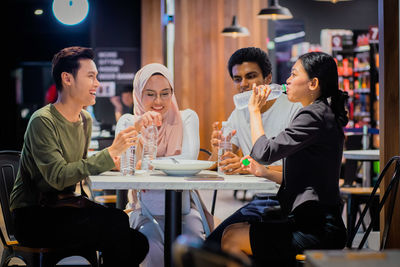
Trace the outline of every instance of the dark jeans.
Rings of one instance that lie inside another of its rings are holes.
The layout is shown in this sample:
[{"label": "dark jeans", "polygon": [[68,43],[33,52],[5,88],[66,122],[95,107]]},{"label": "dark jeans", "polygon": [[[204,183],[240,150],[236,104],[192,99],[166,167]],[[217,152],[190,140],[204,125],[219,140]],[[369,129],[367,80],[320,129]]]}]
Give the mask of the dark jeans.
[{"label": "dark jeans", "polygon": [[250,222],[255,221],[253,222],[261,221],[264,210],[266,208],[269,206],[274,206],[279,205],[278,201],[271,199],[255,199],[249,203],[238,210],[226,219],[208,236],[205,242],[206,245],[219,249],[221,248],[221,241],[223,233],[226,227],[232,224],[242,222]]},{"label": "dark jeans", "polygon": [[18,241],[23,245],[34,247],[82,248],[92,248],[102,252],[105,267],[106,266],[138,266],[140,262],[144,259],[148,251],[149,247],[147,239],[143,234],[129,227],[129,222],[127,214],[124,211],[113,208],[72,208],[68,207],[58,208],[29,207],[25,208],[19,208],[13,211],[15,226],[15,235]]}]

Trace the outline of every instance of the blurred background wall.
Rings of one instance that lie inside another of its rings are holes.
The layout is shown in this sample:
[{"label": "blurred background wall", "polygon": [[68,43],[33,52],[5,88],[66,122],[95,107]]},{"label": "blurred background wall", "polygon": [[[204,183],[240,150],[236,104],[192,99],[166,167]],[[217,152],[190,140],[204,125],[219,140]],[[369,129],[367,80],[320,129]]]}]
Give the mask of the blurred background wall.
[{"label": "blurred background wall", "polygon": [[[181,109],[190,108],[198,113],[200,120],[201,147],[208,148],[212,122],[225,120],[234,108],[232,98],[235,93],[226,66],[230,55],[238,48],[249,46],[258,46],[269,53],[274,67],[273,72],[277,73],[274,47],[267,48],[268,42],[276,36],[276,22],[257,19],[257,15],[260,10],[268,6],[268,0],[174,0],[175,14],[169,22],[165,17],[168,0],[107,0],[99,1],[89,0],[90,6],[88,17],[81,23],[75,26],[66,26],[59,23],[51,13],[51,0],[7,0],[7,9],[10,14],[7,30],[4,79],[1,101],[2,114],[1,149],[21,149],[27,121],[34,111],[44,105],[45,94],[52,81],[49,72],[53,55],[62,48],[73,45],[89,46],[95,49],[130,50],[126,59],[130,64],[130,71],[134,74],[142,65],[153,62],[167,63],[167,42],[166,25],[174,23],[175,35],[172,66],[174,72],[177,98]],[[317,43],[321,28],[354,28],[367,28],[373,24],[377,24],[377,2],[373,0],[356,0],[334,4],[306,0],[300,1],[281,0],[280,4],[290,9],[295,21],[303,23],[306,34],[303,40]],[[237,39],[221,36],[222,29],[230,25],[233,15],[237,16],[239,24],[248,28],[250,36]],[[98,97],[98,102],[102,107],[96,109],[99,117],[112,113],[112,106],[107,98]],[[38,8],[44,9],[43,15],[37,16],[32,13]],[[116,94],[121,89],[117,81]]]}]

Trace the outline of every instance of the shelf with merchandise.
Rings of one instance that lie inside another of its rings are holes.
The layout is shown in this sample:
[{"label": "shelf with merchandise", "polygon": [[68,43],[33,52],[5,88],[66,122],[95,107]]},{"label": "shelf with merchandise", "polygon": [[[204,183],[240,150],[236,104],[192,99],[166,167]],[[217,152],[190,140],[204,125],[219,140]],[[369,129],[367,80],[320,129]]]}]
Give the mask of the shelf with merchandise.
[{"label": "shelf with merchandise", "polygon": [[364,31],[353,31],[352,40],[341,38],[346,45],[342,47],[336,47],[332,50],[332,54],[338,66],[339,86],[340,89],[347,92],[349,96],[348,102],[349,122],[348,127],[362,127],[365,125],[368,127],[374,127],[377,125],[376,120],[376,105],[377,93],[376,84],[377,78],[375,74],[376,59],[373,53],[375,51],[374,47],[369,44],[369,34],[367,30]]}]

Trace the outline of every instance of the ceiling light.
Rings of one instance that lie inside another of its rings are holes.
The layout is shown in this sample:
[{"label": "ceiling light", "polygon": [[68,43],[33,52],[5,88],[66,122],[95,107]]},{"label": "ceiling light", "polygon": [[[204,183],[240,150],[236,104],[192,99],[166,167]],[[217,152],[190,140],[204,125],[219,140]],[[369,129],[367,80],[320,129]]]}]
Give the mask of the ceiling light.
[{"label": "ceiling light", "polygon": [[34,12],[35,15],[42,15],[43,14],[43,10],[41,9],[36,9]]},{"label": "ceiling light", "polygon": [[247,28],[245,27],[240,26],[237,22],[236,16],[233,16],[232,23],[232,25],[223,29],[222,34],[222,35],[231,37],[235,38],[238,37],[242,37],[249,36],[250,34]]},{"label": "ceiling light", "polygon": [[290,19],[294,17],[292,15],[288,8],[280,6],[278,2],[278,0],[271,0],[269,5],[268,8],[265,8],[260,11],[257,18],[264,19],[280,20],[283,19]]},{"label": "ceiling light", "polygon": [[54,0],[52,6],[53,13],[57,20],[63,24],[71,26],[78,24],[83,21],[86,17],[89,11],[89,5],[88,0]]}]

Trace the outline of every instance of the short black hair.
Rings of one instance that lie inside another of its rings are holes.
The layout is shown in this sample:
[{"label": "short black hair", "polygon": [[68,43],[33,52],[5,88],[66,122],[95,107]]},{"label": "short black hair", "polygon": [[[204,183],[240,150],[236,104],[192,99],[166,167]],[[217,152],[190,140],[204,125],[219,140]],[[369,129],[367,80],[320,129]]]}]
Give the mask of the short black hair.
[{"label": "short black hair", "polygon": [[61,72],[66,72],[71,73],[75,78],[78,71],[80,67],[79,59],[89,59],[94,60],[94,51],[90,48],[75,46],[73,47],[68,47],[61,50],[56,54],[54,56],[52,62],[52,74],[57,90],[60,91],[62,90]]},{"label": "short black hair", "polygon": [[233,66],[238,65],[236,64],[241,64],[244,62],[253,62],[257,63],[260,68],[262,72],[263,78],[267,77],[271,72],[272,69],[270,60],[266,52],[265,53],[262,49],[255,47],[245,47],[247,48],[243,48],[239,49],[233,53],[228,62],[228,70],[231,77],[232,79],[233,77],[232,70]]}]

